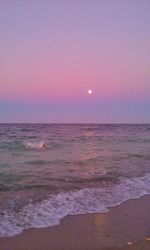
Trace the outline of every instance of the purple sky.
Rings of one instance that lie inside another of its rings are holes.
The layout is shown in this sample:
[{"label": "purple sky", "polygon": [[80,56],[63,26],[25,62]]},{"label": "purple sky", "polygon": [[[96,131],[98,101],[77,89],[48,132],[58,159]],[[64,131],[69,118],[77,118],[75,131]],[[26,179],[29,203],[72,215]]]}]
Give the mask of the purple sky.
[{"label": "purple sky", "polygon": [[[39,0],[35,1],[31,0],[2,0],[0,3],[0,35],[0,122],[98,122],[109,122],[150,123],[150,1],[148,0],[75,0]],[[88,89],[92,89],[92,94],[88,96]]]}]

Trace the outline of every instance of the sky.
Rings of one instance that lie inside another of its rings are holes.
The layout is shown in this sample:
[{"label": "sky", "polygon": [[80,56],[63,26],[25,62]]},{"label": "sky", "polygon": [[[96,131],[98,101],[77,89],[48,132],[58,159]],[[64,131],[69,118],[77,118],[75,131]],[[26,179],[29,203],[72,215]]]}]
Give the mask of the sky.
[{"label": "sky", "polygon": [[[6,122],[11,123],[21,122],[58,123],[150,123],[150,0],[51,0],[0,0],[0,123]],[[88,89],[92,89],[92,94],[88,94]]]}]

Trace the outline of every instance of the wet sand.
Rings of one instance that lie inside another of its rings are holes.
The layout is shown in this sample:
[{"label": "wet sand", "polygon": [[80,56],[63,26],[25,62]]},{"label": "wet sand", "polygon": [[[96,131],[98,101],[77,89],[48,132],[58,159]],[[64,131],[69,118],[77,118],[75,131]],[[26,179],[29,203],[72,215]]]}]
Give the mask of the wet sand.
[{"label": "wet sand", "polygon": [[62,220],[60,225],[52,227],[40,229],[30,229],[25,231],[21,234],[13,237],[0,238],[0,250],[124,250],[128,249],[135,250],[150,250],[150,195],[146,195],[141,198],[127,201],[109,210],[109,212],[101,214],[91,214],[85,215],[69,216]]}]

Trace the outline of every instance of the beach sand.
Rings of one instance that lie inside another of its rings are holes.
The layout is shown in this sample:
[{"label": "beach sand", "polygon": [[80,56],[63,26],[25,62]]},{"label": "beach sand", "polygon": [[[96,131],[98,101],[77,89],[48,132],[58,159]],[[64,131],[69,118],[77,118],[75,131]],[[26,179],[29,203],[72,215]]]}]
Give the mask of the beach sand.
[{"label": "beach sand", "polygon": [[13,237],[0,238],[0,250],[104,250],[124,250],[128,249],[135,250],[150,250],[150,195],[146,195],[138,199],[130,200],[110,209],[108,213],[69,216],[62,220],[60,225],[52,227],[40,229],[30,229],[25,231],[21,234]]}]

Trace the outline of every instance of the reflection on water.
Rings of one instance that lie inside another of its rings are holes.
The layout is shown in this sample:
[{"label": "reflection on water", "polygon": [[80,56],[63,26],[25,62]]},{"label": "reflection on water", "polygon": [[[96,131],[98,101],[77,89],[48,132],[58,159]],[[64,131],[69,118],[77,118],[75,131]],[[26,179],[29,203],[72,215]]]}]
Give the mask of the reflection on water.
[{"label": "reflection on water", "polygon": [[[6,214],[5,218],[0,216],[0,235],[8,234],[13,235],[31,226],[46,226],[49,221],[49,226],[59,223],[60,219],[69,214],[73,214],[103,212],[107,212],[107,207],[116,205],[128,199],[138,197],[143,194],[150,193],[150,170],[149,166],[150,158],[150,125],[84,124],[0,124],[0,209],[2,214]],[[107,219],[98,217],[94,224],[97,228],[97,235],[101,233],[101,228],[107,227]],[[44,150],[40,150],[43,143],[47,146]],[[34,213],[35,209],[38,213],[37,218]],[[21,211],[19,214],[15,211]]]}]

